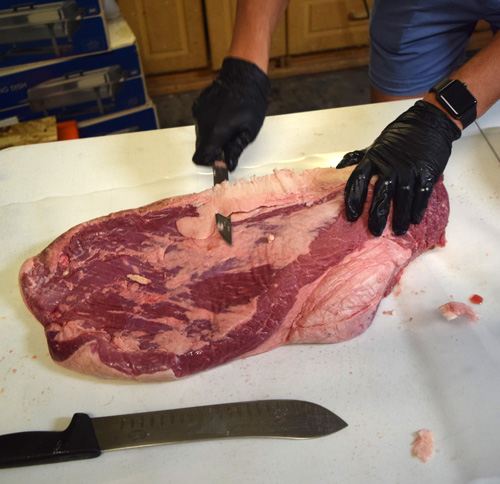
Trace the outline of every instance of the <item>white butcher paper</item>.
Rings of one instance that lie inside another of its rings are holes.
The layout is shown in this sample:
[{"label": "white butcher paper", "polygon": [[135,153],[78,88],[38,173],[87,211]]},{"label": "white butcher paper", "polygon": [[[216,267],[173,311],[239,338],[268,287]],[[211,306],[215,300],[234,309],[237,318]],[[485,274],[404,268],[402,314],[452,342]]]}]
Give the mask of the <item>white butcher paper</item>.
[{"label": "white butcher paper", "polygon": [[[175,382],[145,383],[99,380],[66,370],[50,360],[42,325],[35,320],[21,300],[17,279],[20,265],[69,228],[81,222],[122,209],[135,207],[169,196],[200,191],[213,185],[211,169],[192,164],[195,136],[193,126],[12,148],[0,152],[0,329],[0,434],[26,430],[62,430],[76,411],[100,416],[267,398],[304,399],[323,405],[345,419],[350,426],[334,435],[310,440],[246,439],[179,444],[105,453],[96,459],[41,466],[1,470],[1,482],[72,483],[269,483],[462,483],[491,484],[500,482],[500,335],[499,315],[500,163],[494,147],[500,147],[500,117],[493,112],[483,126],[471,125],[455,144],[445,175],[451,206],[446,247],[427,252],[409,266],[397,288],[382,303],[371,327],[362,336],[340,344],[286,346]],[[405,101],[268,117],[256,141],[242,155],[239,166],[229,179],[270,173],[277,168],[303,169],[336,165],[346,151],[367,147],[386,125],[413,103]],[[463,317],[448,322],[437,308],[450,300],[465,302],[476,293],[484,298],[483,305],[472,307],[482,315],[476,325]],[[415,432],[423,428],[433,431],[435,442],[433,458],[426,464],[411,455]]]}]

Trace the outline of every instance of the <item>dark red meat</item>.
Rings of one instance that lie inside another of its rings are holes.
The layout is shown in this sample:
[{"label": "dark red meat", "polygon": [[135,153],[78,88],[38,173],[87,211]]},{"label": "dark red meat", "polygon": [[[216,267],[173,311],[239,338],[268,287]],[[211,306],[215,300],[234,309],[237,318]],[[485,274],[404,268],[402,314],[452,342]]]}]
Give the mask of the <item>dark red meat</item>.
[{"label": "dark red meat", "polygon": [[[368,233],[366,217],[353,224],[345,220],[343,204],[344,186],[351,169],[340,170],[324,168],[298,174],[290,170],[280,170],[269,176],[219,186],[201,193],[167,199],[139,209],[124,211],[81,224],[62,235],[38,255],[26,261],[20,271],[20,286],[27,306],[44,326],[50,352],[55,361],[68,368],[100,377],[151,380],[177,379],[288,343],[327,343],[347,340],[360,334],[370,325],[381,299],[390,292],[408,263],[424,251],[445,244],[444,234],[449,212],[447,194],[442,182],[437,185],[422,223],[411,227],[406,236],[396,237],[388,228],[379,239]],[[215,212],[233,216],[233,246],[228,246],[215,228]]]}]

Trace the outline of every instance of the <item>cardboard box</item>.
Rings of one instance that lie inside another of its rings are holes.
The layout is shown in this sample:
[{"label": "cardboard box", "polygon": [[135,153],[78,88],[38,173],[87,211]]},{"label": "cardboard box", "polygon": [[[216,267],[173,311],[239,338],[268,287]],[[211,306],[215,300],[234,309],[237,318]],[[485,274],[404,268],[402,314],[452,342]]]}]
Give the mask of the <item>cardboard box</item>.
[{"label": "cardboard box", "polygon": [[141,106],[147,102],[146,86],[134,35],[124,20],[120,18],[109,22],[111,45],[111,51],[95,55],[71,58],[54,62],[30,64],[29,66],[19,66],[0,70],[0,119],[16,116],[20,122],[47,116],[56,116],[58,122],[73,119],[79,121]]},{"label": "cardboard box", "polygon": [[62,58],[91,54],[109,50],[109,38],[103,9],[99,0],[61,0],[57,1],[39,0],[33,0],[28,3],[17,0],[2,0],[0,7],[0,67],[5,67]]},{"label": "cardboard box", "polygon": [[137,108],[97,118],[84,121],[78,123],[78,127],[80,138],[82,138],[143,131],[158,129],[159,125],[156,108],[152,102],[148,101],[145,105]]}]

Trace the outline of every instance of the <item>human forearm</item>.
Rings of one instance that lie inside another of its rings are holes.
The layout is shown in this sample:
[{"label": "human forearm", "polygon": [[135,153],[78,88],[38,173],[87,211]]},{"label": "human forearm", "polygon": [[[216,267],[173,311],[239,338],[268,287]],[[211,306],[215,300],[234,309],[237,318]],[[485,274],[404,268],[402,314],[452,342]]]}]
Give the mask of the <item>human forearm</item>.
[{"label": "human forearm", "polygon": [[231,45],[218,76],[211,85],[207,87],[193,103],[192,111],[196,127],[196,150],[193,156],[194,163],[201,165],[210,165],[218,158],[220,150],[224,151],[225,161],[231,171],[235,169],[241,154],[248,144],[255,139],[263,123],[267,108],[270,83],[267,75],[271,37],[290,0],[237,0],[236,16]]},{"label": "human forearm", "polygon": [[[496,102],[500,99],[500,84],[497,79],[500,79],[500,32],[498,32],[489,44],[479,52],[469,61],[453,73],[450,78],[459,80],[467,84],[468,90],[473,94],[477,101],[477,119],[481,116]],[[444,110],[437,100],[435,94],[429,92],[423,99],[429,102]],[[454,121],[462,130],[462,124],[458,121]]]},{"label": "human forearm", "polygon": [[234,27],[232,41],[228,56],[245,60],[254,63],[266,73],[268,69],[269,54],[271,38],[276,26],[288,5],[289,0],[238,0]]}]

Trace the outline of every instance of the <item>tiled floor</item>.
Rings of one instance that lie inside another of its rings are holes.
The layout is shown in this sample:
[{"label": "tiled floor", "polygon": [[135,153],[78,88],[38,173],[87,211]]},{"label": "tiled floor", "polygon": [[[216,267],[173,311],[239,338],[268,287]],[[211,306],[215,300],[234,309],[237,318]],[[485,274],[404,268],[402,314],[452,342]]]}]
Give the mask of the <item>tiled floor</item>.
[{"label": "tiled floor", "polygon": [[[369,103],[369,83],[367,66],[316,74],[271,80],[270,102],[267,115],[283,114]],[[194,124],[191,112],[192,103],[198,95],[199,90],[185,93],[174,94],[153,98],[157,108],[161,128],[191,125]]]}]

